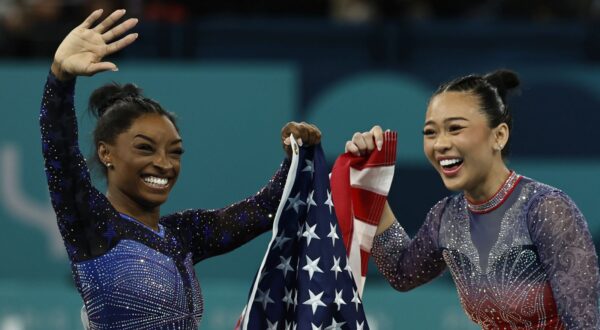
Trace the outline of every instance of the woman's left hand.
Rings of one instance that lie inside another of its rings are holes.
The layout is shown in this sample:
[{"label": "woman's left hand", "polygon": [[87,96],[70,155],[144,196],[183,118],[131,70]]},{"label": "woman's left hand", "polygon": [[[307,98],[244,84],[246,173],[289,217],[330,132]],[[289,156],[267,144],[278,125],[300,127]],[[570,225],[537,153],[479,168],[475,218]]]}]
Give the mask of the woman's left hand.
[{"label": "woman's left hand", "polygon": [[99,72],[111,70],[116,71],[117,67],[113,62],[104,61],[105,57],[126,47],[137,39],[138,33],[130,33],[123,37],[120,36],[129,32],[139,21],[135,18],[130,18],[121,23],[117,24],[126,13],[124,9],[114,11],[98,24],[95,22],[101,17],[103,10],[99,9],[90,14],[81,24],[70,32],[61,43],[56,51],[51,70],[59,80],[69,80],[77,76],[91,76]]},{"label": "woman's left hand", "polygon": [[290,138],[290,134],[293,134],[299,146],[307,145],[306,146],[317,144],[320,143],[321,137],[321,132],[315,125],[304,122],[296,123],[298,122],[289,122],[282,128],[281,133],[282,145],[289,158],[292,154]]}]

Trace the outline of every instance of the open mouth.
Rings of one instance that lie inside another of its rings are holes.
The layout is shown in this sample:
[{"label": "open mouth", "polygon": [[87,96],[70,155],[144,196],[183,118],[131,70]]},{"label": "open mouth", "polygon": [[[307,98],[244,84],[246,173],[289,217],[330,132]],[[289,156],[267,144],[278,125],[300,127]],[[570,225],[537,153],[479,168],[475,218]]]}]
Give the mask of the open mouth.
[{"label": "open mouth", "polygon": [[148,186],[155,189],[164,189],[168,188],[169,184],[169,179],[155,176],[148,175],[142,177],[143,182]]},{"label": "open mouth", "polygon": [[447,174],[448,175],[456,174],[461,167],[463,163],[463,159],[459,158],[452,158],[450,159],[444,159],[439,161],[439,163],[442,169],[443,173]]}]

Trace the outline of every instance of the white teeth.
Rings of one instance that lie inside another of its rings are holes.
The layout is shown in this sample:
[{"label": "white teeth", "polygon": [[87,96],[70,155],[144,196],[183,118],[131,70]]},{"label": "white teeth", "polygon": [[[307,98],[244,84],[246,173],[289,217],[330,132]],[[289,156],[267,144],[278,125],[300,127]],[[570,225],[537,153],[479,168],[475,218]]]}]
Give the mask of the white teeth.
[{"label": "white teeth", "polygon": [[443,166],[450,166],[455,164],[461,162],[461,159],[455,158],[457,159],[446,159],[439,161],[440,165]]},{"label": "white teeth", "polygon": [[166,186],[168,182],[168,179],[166,178],[161,178],[152,176],[148,176],[143,178],[144,181],[150,184],[158,186]]}]

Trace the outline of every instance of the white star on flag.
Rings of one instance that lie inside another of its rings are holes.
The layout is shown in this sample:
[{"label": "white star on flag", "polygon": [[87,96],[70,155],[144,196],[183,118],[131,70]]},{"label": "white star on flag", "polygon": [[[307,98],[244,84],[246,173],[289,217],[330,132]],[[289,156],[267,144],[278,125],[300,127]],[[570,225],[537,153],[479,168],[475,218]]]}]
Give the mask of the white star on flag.
[{"label": "white star on flag", "polygon": [[280,256],[281,263],[275,268],[282,270],[284,274],[284,279],[286,276],[288,271],[294,271],[294,270],[290,265],[291,259],[292,257],[291,256],[286,259],[282,256]]},{"label": "white star on flag", "polygon": [[259,298],[258,296],[255,300],[255,302],[258,302],[262,304],[264,310],[266,310],[266,307],[268,303],[274,303],[274,301],[269,297],[270,289],[267,290],[266,293],[262,291],[259,288],[258,292]]},{"label": "white star on flag", "polygon": [[311,176],[311,180],[313,178],[314,172],[314,168],[313,161],[308,159],[305,159],[305,163],[306,165],[302,171],[303,172],[310,172]]},{"label": "white star on flag", "polygon": [[286,237],[282,231],[281,235],[276,237],[275,239],[275,243],[273,247],[273,249],[278,248],[282,250],[283,250],[283,244],[289,240],[291,239],[287,237]]},{"label": "white star on flag", "polygon": [[316,239],[320,239],[320,238],[315,232],[317,225],[317,224],[314,225],[310,227],[306,223],[306,229],[302,235],[302,236],[307,238],[307,247],[310,245],[311,239],[315,238]]},{"label": "white star on flag", "polygon": [[341,330],[341,326],[347,322],[342,322],[338,323],[335,319],[336,318],[332,318],[332,324],[325,329],[326,330]]},{"label": "white star on flag", "polygon": [[307,264],[301,269],[305,270],[309,272],[309,277],[312,281],[312,277],[314,273],[314,272],[318,272],[323,273],[323,271],[318,267],[318,263],[320,259],[320,257],[314,260],[312,260],[307,256],[306,255]]},{"label": "white star on flag", "polygon": [[339,311],[341,307],[342,304],[346,304],[346,303],[342,298],[343,289],[338,292],[336,288],[335,292],[335,295],[334,302],[337,306],[337,310]]},{"label": "white star on flag", "polygon": [[353,273],[349,262],[348,258],[346,258],[346,267],[343,269],[346,270],[351,277],[353,277]]},{"label": "white star on flag", "polygon": [[338,272],[342,272],[342,270],[340,267],[339,262],[340,264],[340,260],[339,256],[337,259],[334,255],[333,260],[333,262],[334,264],[330,270],[335,272],[335,277],[337,281],[337,274]]},{"label": "white star on flag", "polygon": [[284,287],[285,293],[284,298],[281,300],[286,303],[286,308],[289,308],[289,305],[292,304],[293,306],[294,302],[294,301],[292,297],[294,290],[288,290],[287,287]]},{"label": "white star on flag", "polygon": [[307,305],[311,305],[313,314],[314,315],[318,306],[326,306],[321,300],[323,293],[324,292],[320,292],[320,293],[316,295],[309,289],[309,292],[310,298],[303,303],[303,304]]},{"label": "white star on flag", "polygon": [[357,325],[356,330],[363,330],[364,324],[364,322],[359,323],[357,320],[356,323]]},{"label": "white star on flag", "polygon": [[307,204],[307,212],[310,211],[310,206],[312,205],[317,206],[313,198],[314,192],[314,190],[312,190],[309,194],[306,202]]},{"label": "white star on flag", "polygon": [[317,326],[312,323],[311,324],[312,330],[322,330],[322,325],[317,327]]},{"label": "white star on flag", "polygon": [[327,191],[327,197],[328,195],[326,202],[324,204],[329,206],[329,211],[331,215],[332,209],[332,207],[334,207],[333,201],[332,200],[331,193],[328,189]]},{"label": "white star on flag", "polygon": [[340,238],[339,237],[336,231],[337,225],[334,225],[330,223],[330,233],[326,236],[332,239],[332,245],[335,246],[335,240]]},{"label": "white star on flag", "polygon": [[300,200],[300,192],[298,192],[296,196],[292,198],[288,198],[289,203],[290,203],[286,209],[285,208],[286,211],[290,209],[291,208],[293,208],[296,213],[298,213],[299,207],[307,204],[304,201]]},{"label": "white star on flag", "polygon": [[267,330],[277,330],[277,326],[278,322],[277,320],[274,324],[272,323],[268,320],[267,319],[268,325],[268,326]]},{"label": "white star on flag", "polygon": [[300,226],[298,227],[297,236],[299,240],[300,238],[301,236],[302,238],[303,228],[304,227],[308,226],[307,225],[305,222],[304,226]]},{"label": "white star on flag", "polygon": [[351,302],[355,303],[356,310],[358,311],[358,305],[361,303],[356,290],[353,289],[353,300],[352,298]]},{"label": "white star on flag", "polygon": [[298,304],[297,297],[298,299],[298,293],[296,289],[294,291],[294,302],[293,300],[294,309],[295,311],[295,309]]}]

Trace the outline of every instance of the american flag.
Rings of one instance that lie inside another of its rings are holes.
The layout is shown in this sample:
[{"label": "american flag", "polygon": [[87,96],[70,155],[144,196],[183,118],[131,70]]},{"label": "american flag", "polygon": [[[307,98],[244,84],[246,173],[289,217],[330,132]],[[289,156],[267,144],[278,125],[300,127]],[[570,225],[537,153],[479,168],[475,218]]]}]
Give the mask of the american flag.
[{"label": "american flag", "polygon": [[238,324],[239,329],[284,330],[298,329],[302,330],[369,329],[358,290],[353,278],[353,273],[348,260],[340,229],[336,219],[329,181],[328,169],[321,145],[299,148],[292,137],[292,148],[294,153],[282,199],[275,217],[272,238],[249,295],[248,303]]},{"label": "american flag", "polygon": [[395,168],[397,137],[397,132],[387,131],[384,134],[384,142],[380,151],[376,149],[366,157],[357,156],[347,153],[338,157],[332,169],[331,182],[333,200],[336,206],[336,214],[342,233],[344,244],[348,253],[350,266],[354,273],[354,278],[361,297],[365,283],[368,263],[373,241],[391,185]]}]

